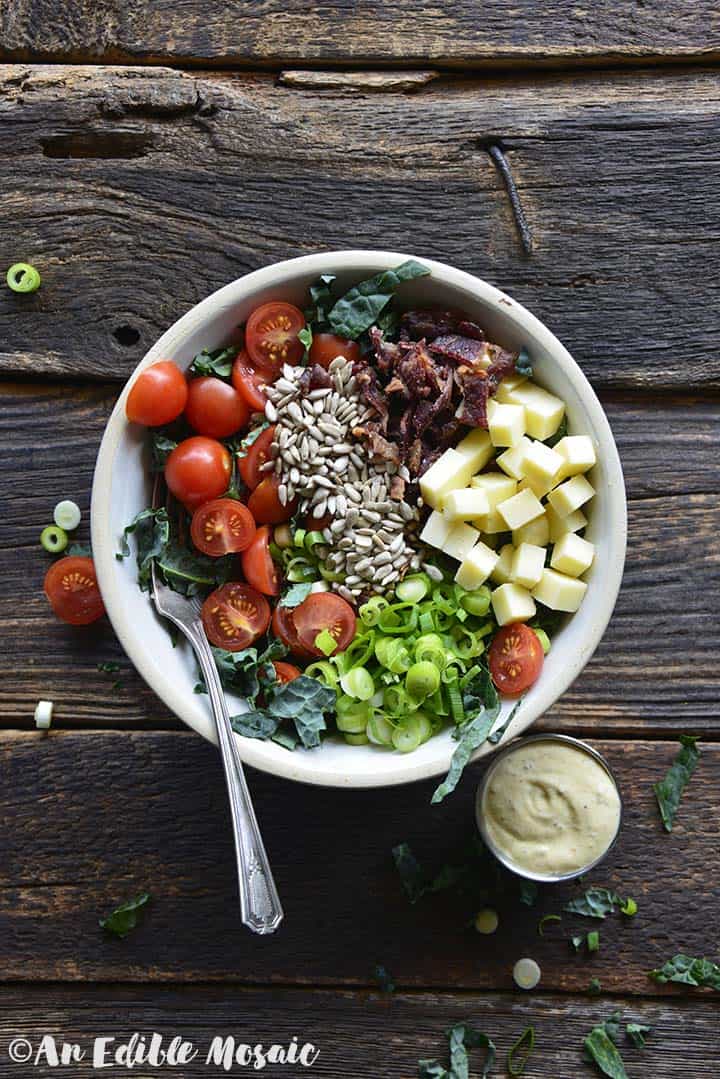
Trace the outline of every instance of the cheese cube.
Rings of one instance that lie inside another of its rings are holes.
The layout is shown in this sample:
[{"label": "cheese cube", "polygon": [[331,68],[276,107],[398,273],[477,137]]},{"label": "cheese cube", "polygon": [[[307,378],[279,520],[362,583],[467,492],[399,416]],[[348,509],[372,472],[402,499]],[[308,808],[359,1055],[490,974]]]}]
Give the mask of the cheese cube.
[{"label": "cheese cube", "polygon": [[497,510],[504,519],[510,529],[517,529],[543,514],[544,510],[541,503],[531,490],[526,489],[499,504]]},{"label": "cheese cube", "polygon": [[445,553],[461,562],[465,560],[468,554],[480,537],[480,531],[468,524],[460,523],[454,525],[448,535],[442,548]]},{"label": "cheese cube", "polygon": [[510,583],[512,579],[511,572],[511,566],[515,548],[511,544],[506,544],[500,550],[498,559],[490,575],[491,579],[498,584],[503,584]]},{"label": "cheese cube", "polygon": [[481,532],[490,535],[495,535],[508,531],[507,523],[497,509],[491,509],[490,513],[484,517],[476,519],[474,522]]},{"label": "cheese cube", "polygon": [[525,476],[530,480],[537,480],[551,485],[564,463],[564,458],[553,449],[538,441],[532,441],[524,456],[524,464]]},{"label": "cheese cube", "polygon": [[498,555],[482,542],[478,542],[470,551],[460,566],[454,578],[458,585],[468,590],[479,588],[486,581],[498,560]]},{"label": "cheese cube", "polygon": [[546,606],[554,610],[573,612],[578,610],[587,589],[587,583],[551,569],[545,568],[540,581],[532,591],[533,597]]},{"label": "cheese cube", "polygon": [[545,513],[541,516],[536,518],[520,528],[513,531],[512,536],[513,545],[516,547],[523,543],[527,543],[544,547],[549,543],[550,537],[550,529],[547,514]]},{"label": "cheese cube", "polygon": [[456,452],[465,458],[472,466],[473,473],[477,472],[484,468],[493,456],[494,448],[489,433],[481,428],[476,428],[463,438],[455,447]]},{"label": "cheese cube", "polygon": [[491,595],[491,602],[496,619],[500,626],[515,622],[525,621],[534,616],[536,609],[532,596],[527,590],[514,583],[506,583],[495,589]]},{"label": "cheese cube", "polygon": [[525,476],[524,463],[524,454],[526,449],[532,445],[531,441],[524,435],[515,445],[509,448],[497,457],[496,464],[500,466],[507,475],[517,480],[521,480]]},{"label": "cheese cube", "polygon": [[536,478],[525,477],[518,483],[518,491],[528,489],[534,493],[538,498],[542,499],[552,488],[555,481],[540,480]]},{"label": "cheese cube", "polygon": [[594,558],[594,545],[573,533],[568,532],[555,544],[550,564],[553,569],[572,577],[579,577],[590,567]]},{"label": "cheese cube", "polygon": [[590,437],[583,435],[577,436],[566,436],[558,441],[554,447],[554,451],[563,457],[563,463],[559,478],[564,479],[587,471],[596,464],[595,448]]},{"label": "cheese cube", "polygon": [[438,510],[433,510],[429,516],[420,534],[420,539],[423,543],[441,550],[453,526],[451,522]]},{"label": "cheese cube", "polygon": [[548,494],[548,501],[560,516],[566,516],[578,509],[594,495],[594,489],[583,475],[578,475],[567,480]]},{"label": "cheese cube", "polygon": [[512,446],[518,443],[525,433],[525,411],[522,405],[497,403],[492,397],[488,402],[487,407],[488,425],[490,437],[494,446]]},{"label": "cheese cube", "polygon": [[419,482],[420,491],[425,502],[433,508],[440,508],[445,495],[452,490],[466,487],[469,483],[475,469],[471,460],[451,448],[445,451],[437,461],[420,477]]},{"label": "cheese cube", "polygon": [[510,396],[515,389],[528,382],[526,376],[518,375],[511,375],[502,379],[495,394],[495,400],[501,403],[511,403]]},{"label": "cheese cube", "polygon": [[529,589],[534,587],[540,580],[545,564],[546,548],[528,543],[522,543],[515,551],[511,565],[511,575],[513,582]]},{"label": "cheese cube", "polygon": [[517,481],[501,472],[487,472],[472,478],[470,486],[484,490],[487,495],[490,509],[495,509],[499,503],[509,498],[517,492]]},{"label": "cheese cube", "polygon": [[487,515],[490,510],[488,499],[486,494],[482,489],[468,487],[450,492],[443,499],[443,516],[452,522],[466,520],[470,520]]},{"label": "cheese cube", "polygon": [[525,406],[526,433],[535,438],[543,441],[550,437],[558,429],[565,412],[564,401],[532,382],[526,381],[519,385],[509,389],[503,394],[503,402]]},{"label": "cheese cube", "polygon": [[564,534],[581,530],[587,525],[587,519],[580,509],[566,516],[560,516],[550,504],[545,507],[549,528],[549,542],[556,543]]}]

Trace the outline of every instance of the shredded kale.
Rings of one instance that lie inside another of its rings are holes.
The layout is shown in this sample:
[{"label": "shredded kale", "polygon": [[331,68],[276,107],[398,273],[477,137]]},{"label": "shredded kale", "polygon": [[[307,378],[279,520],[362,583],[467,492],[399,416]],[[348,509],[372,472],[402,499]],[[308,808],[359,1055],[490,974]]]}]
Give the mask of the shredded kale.
[{"label": "shredded kale", "polygon": [[107,661],[109,662],[99,662],[97,665],[97,671],[104,673],[116,673],[121,669],[119,663]]},{"label": "shredded kale", "polygon": [[309,288],[310,298],[310,303],[305,311],[306,322],[313,332],[327,332],[330,328],[328,316],[335,302],[332,292],[332,287],[336,279],[334,275],[327,274],[322,276]]},{"label": "shredded kale", "polygon": [[538,894],[538,886],[536,882],[529,880],[523,880],[521,879],[519,883],[520,895],[520,901],[527,906],[533,906],[537,900]]},{"label": "shredded kale", "polygon": [[602,991],[602,987],[600,982],[597,977],[593,977],[590,982],[588,988],[588,992],[592,995],[599,995]]},{"label": "shredded kale", "polygon": [[67,556],[88,557],[92,557],[92,550],[90,544],[72,543],[64,553]]},{"label": "shredded kale", "polygon": [[590,1058],[597,1066],[603,1074],[613,1079],[628,1079],[622,1058],[607,1029],[607,1023],[595,1027],[584,1040],[584,1046]]},{"label": "shredded kale", "polygon": [[568,428],[567,417],[564,415],[556,431],[544,441],[546,445],[552,448],[563,438],[567,436],[568,432]]},{"label": "shredded kale", "polygon": [[232,370],[233,362],[238,352],[237,346],[228,347],[212,350],[204,349],[195,356],[188,370],[190,376],[213,376],[228,380]]},{"label": "shredded kale", "polygon": [[312,582],[299,582],[291,585],[289,589],[281,596],[278,606],[282,607],[291,608],[297,607],[301,603],[310,595],[312,588]]},{"label": "shredded kale", "polygon": [[358,338],[375,324],[392,300],[399,286],[404,282],[430,274],[430,270],[413,260],[409,260],[392,270],[386,270],[354,286],[343,296],[335,302],[327,315],[328,326],[333,333],[354,340]]},{"label": "shredded kale", "polygon": [[698,738],[685,735],[679,737],[682,747],[663,780],[653,786],[665,830],[671,832],[683,792],[692,775],[700,757],[700,752],[696,745]]},{"label": "shredded kale", "polygon": [[480,1076],[485,1079],[490,1075],[496,1059],[496,1048],[490,1037],[466,1023],[455,1025],[447,1034],[449,1042],[450,1060],[449,1070],[433,1060],[422,1060],[418,1062],[418,1074],[421,1079],[469,1079],[469,1066],[468,1049],[477,1048],[485,1048],[486,1052]]},{"label": "shredded kale", "polygon": [[688,985],[694,987],[705,987],[720,991],[720,965],[704,958],[695,958],[679,953],[664,963],[661,968],[651,971],[649,977],[662,984],[670,982]]},{"label": "shredded kale", "polygon": [[167,459],[170,454],[178,445],[178,441],[165,433],[162,429],[150,431],[151,467],[152,472],[160,472],[164,469]]},{"label": "shredded kale", "polygon": [[481,665],[479,673],[475,677],[465,688],[463,694],[463,702],[465,721],[453,729],[453,737],[459,744],[452,757],[448,773],[445,779],[436,789],[432,797],[432,805],[442,802],[446,796],[454,790],[473,752],[487,739],[500,712],[500,700],[487,668]]},{"label": "shredded kale", "polygon": [[149,893],[141,893],[141,894],[118,907],[106,918],[99,921],[99,925],[110,934],[122,939],[133,929],[137,926],[139,916],[149,902],[151,897]]},{"label": "shredded kale", "polygon": [[520,698],[513,707],[504,723],[498,728],[492,731],[487,740],[493,745],[500,742],[513,720],[522,702],[523,698]]},{"label": "shredded kale", "polygon": [[138,583],[141,589],[148,590],[150,586],[151,566],[154,559],[160,557],[170,540],[170,526],[167,510],[163,508],[142,510],[124,530],[120,550],[116,556],[120,560],[130,556],[129,536],[134,535],[136,546],[136,556],[138,571]]},{"label": "shredded kale", "polygon": [[592,887],[586,891],[584,895],[568,902],[564,908],[566,912],[573,913],[589,917],[604,919],[607,914],[613,913],[617,910],[631,917],[637,910],[637,903],[632,899],[623,899],[616,893],[604,888]]},{"label": "shredded kale", "polygon": [[646,1044],[646,1038],[654,1029],[650,1026],[632,1022],[627,1024],[625,1029],[627,1035],[631,1040],[636,1048],[643,1049]]},{"label": "shredded kale", "polygon": [[515,362],[515,369],[518,375],[528,377],[532,377],[533,373],[533,367],[527,350],[525,346],[522,346]]}]

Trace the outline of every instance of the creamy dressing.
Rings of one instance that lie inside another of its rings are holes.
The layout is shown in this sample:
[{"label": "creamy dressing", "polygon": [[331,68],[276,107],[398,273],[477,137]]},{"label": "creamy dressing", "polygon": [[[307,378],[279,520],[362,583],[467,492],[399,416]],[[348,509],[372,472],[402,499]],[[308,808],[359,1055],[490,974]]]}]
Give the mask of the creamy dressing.
[{"label": "creamy dressing", "polygon": [[538,875],[558,876],[581,870],[602,856],[614,840],[620,821],[621,803],[615,784],[603,765],[589,753],[573,745],[550,739],[525,742],[499,760],[485,786],[480,809],[489,841],[516,869]]}]

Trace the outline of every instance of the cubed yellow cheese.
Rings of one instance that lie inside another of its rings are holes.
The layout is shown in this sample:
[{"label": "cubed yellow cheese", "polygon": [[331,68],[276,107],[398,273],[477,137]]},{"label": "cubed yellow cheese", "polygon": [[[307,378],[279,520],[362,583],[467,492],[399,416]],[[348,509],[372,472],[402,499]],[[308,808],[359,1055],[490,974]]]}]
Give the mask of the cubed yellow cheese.
[{"label": "cubed yellow cheese", "polygon": [[466,487],[461,489],[449,492],[443,500],[443,515],[451,522],[470,520],[488,515],[490,509],[486,493],[480,488]]},{"label": "cubed yellow cheese", "polygon": [[524,464],[524,454],[527,448],[531,447],[531,441],[524,435],[515,445],[507,449],[496,458],[496,464],[509,476],[517,480],[523,479],[525,475]]},{"label": "cubed yellow cheese", "polygon": [[541,499],[547,495],[554,485],[554,481],[540,480],[536,478],[531,478],[527,476],[518,482],[518,492],[529,488],[537,497]]},{"label": "cubed yellow cheese", "polygon": [[554,610],[569,612],[575,612],[579,607],[587,589],[587,583],[551,569],[545,568],[540,581],[531,592],[535,599]]},{"label": "cubed yellow cheese", "polygon": [[530,480],[536,480],[551,485],[564,463],[564,458],[553,449],[538,441],[532,441],[524,456],[524,474]]},{"label": "cubed yellow cheese", "polygon": [[487,406],[488,425],[490,437],[494,446],[499,447],[510,447],[518,443],[525,433],[525,409],[520,405],[498,403],[493,399],[489,399]]},{"label": "cubed yellow cheese", "polygon": [[498,560],[498,555],[482,542],[478,542],[470,551],[460,566],[455,576],[455,580],[463,589],[472,590],[478,588],[486,581]]},{"label": "cubed yellow cheese", "polygon": [[543,514],[544,510],[542,504],[531,490],[525,489],[498,505],[497,509],[506,522],[508,527],[513,530],[521,527]]},{"label": "cubed yellow cheese", "polygon": [[475,527],[464,523],[460,523],[453,526],[445,541],[442,549],[445,553],[461,562],[465,560],[468,554],[480,537],[480,532]]},{"label": "cubed yellow cheese", "polygon": [[423,543],[441,550],[453,526],[451,522],[438,510],[433,510],[429,516],[420,534],[420,539]]},{"label": "cubed yellow cheese", "polygon": [[523,543],[515,549],[511,566],[511,577],[514,582],[526,588],[531,589],[539,582],[544,568],[546,551],[545,547],[535,545],[527,543]]},{"label": "cubed yellow cheese", "polygon": [[494,448],[489,433],[481,428],[476,428],[463,438],[454,448],[462,456],[471,464],[473,473],[477,472],[484,468],[493,456]]},{"label": "cubed yellow cheese", "polygon": [[550,531],[547,514],[546,512],[541,516],[536,518],[520,528],[513,531],[512,536],[513,545],[517,547],[522,543],[528,543],[544,547],[549,543],[550,537]]},{"label": "cubed yellow cheese", "polygon": [[501,472],[487,472],[472,478],[471,486],[484,490],[487,495],[490,509],[495,509],[499,503],[509,498],[517,492],[517,481]]},{"label": "cubed yellow cheese", "polygon": [[534,616],[536,609],[532,595],[524,588],[514,583],[506,583],[495,589],[491,595],[492,608],[497,621],[500,626],[519,621],[526,621]]},{"label": "cubed yellow cheese", "polygon": [[512,544],[506,544],[500,550],[498,559],[490,575],[491,579],[498,584],[505,584],[511,582],[512,578],[511,573],[511,567],[515,549]]},{"label": "cubed yellow cheese", "polygon": [[419,484],[421,494],[425,502],[433,508],[440,508],[445,495],[452,490],[466,487],[469,483],[475,469],[471,460],[451,448],[445,451],[437,461],[420,477]]},{"label": "cubed yellow cheese", "polygon": [[560,473],[560,478],[564,479],[587,471],[596,464],[596,453],[590,436],[582,435],[577,436],[566,436],[557,442],[554,449],[563,459],[563,463]]},{"label": "cubed yellow cheese", "polygon": [[476,519],[475,524],[482,533],[489,535],[496,535],[500,533],[508,531],[508,526],[501,514],[495,509],[491,509],[490,513],[484,517]]},{"label": "cubed yellow cheese", "polygon": [[566,516],[559,515],[554,509],[551,504],[547,504],[545,509],[549,527],[549,542],[556,543],[565,533],[579,531],[587,525],[587,519],[580,509]]},{"label": "cubed yellow cheese", "polygon": [[590,567],[594,558],[594,545],[573,533],[566,533],[554,546],[550,564],[553,569],[572,577],[579,577]]},{"label": "cubed yellow cheese", "polygon": [[526,432],[532,437],[543,441],[552,436],[559,427],[565,412],[564,401],[532,382],[526,381],[506,391],[503,396],[503,402],[525,406]]},{"label": "cubed yellow cheese", "polygon": [[578,509],[594,496],[594,489],[583,475],[577,475],[567,480],[550,492],[548,496],[548,501],[560,516],[566,516]]},{"label": "cubed yellow cheese", "polygon": [[510,396],[516,388],[528,382],[526,376],[516,375],[512,375],[502,379],[495,394],[495,399],[501,403],[511,403]]}]

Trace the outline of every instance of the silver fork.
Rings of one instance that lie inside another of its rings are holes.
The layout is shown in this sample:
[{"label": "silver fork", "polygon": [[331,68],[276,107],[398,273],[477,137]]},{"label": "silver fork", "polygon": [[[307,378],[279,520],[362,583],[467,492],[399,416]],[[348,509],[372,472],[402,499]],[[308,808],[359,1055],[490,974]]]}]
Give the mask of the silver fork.
[{"label": "silver fork", "polygon": [[[276,930],[283,918],[283,912],[252,804],[244,773],[243,765],[231,725],[225,697],[212,653],[200,616],[200,602],[195,598],[186,597],[166,586],[161,580],[153,561],[151,570],[153,599],[158,613],[173,622],[189,641],[197,657],[208,692],[220,749],[230,803],[237,862],[242,922],[257,934],[269,934]],[[157,478],[152,505],[158,507],[161,481]]]}]

